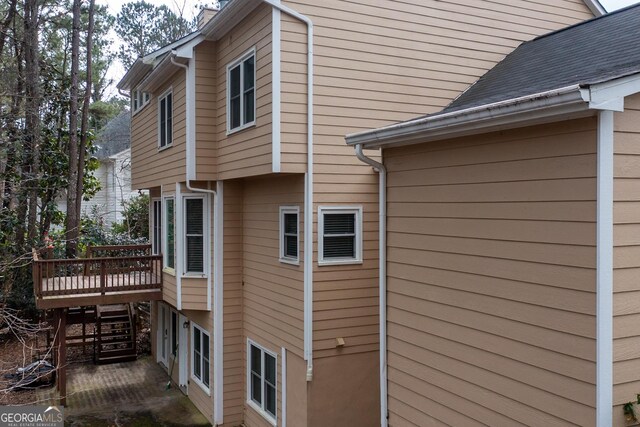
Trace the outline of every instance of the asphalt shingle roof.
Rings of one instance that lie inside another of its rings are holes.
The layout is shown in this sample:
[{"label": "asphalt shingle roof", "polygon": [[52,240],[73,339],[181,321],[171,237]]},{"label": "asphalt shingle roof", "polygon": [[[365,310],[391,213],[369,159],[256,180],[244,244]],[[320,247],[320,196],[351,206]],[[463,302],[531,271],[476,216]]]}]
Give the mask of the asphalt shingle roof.
[{"label": "asphalt shingle roof", "polygon": [[533,40],[522,44],[502,61],[489,71],[441,112],[446,113],[543,92],[577,84],[586,85],[640,72],[640,4],[639,4],[541,36]]}]

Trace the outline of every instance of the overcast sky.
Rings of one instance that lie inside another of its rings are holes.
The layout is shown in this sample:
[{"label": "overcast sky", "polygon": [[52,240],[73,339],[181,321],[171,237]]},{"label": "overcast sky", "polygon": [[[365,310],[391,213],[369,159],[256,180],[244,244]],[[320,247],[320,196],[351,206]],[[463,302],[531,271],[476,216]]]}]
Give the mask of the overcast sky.
[{"label": "overcast sky", "polygon": [[[175,11],[184,10],[184,17],[191,18],[198,13],[197,5],[203,3],[211,4],[215,1],[183,0],[145,0],[151,3],[158,5],[165,4]],[[609,12],[639,2],[639,0],[600,0],[600,2]],[[122,4],[133,0],[97,0],[97,3],[107,5],[110,11],[114,16],[120,11]],[[109,76],[116,82],[123,76],[125,71],[121,64],[116,60],[112,65],[109,71]],[[114,85],[111,90],[107,90],[106,97],[114,96],[117,92]],[[113,35],[114,41],[114,49],[118,43],[114,33]]]}]

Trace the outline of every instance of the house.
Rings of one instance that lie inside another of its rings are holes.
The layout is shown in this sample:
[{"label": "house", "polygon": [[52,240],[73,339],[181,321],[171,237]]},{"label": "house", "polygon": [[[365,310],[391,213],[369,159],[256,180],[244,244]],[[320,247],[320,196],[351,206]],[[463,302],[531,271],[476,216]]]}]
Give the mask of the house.
[{"label": "house", "polygon": [[320,6],[315,1],[233,0],[216,13],[206,12],[196,32],[137,60],[117,86],[132,96],[132,187],[150,190],[153,251],[163,257],[163,298],[152,310],[153,353],[183,391],[215,425],[369,426],[380,423],[378,271],[378,175],[358,160],[344,143],[344,134],[383,126],[440,110],[523,41],[595,16],[597,3],[566,0],[548,3],[473,0],[464,4],[430,0],[369,2],[328,0]]},{"label": "house", "polygon": [[[347,143],[355,147],[359,157],[382,172],[381,204],[387,209],[382,225],[381,253],[386,274],[381,275],[381,287],[386,290],[381,348],[386,357],[381,386],[388,389],[382,404],[388,406],[389,424],[508,425],[541,425],[626,426],[624,404],[635,403],[640,386],[640,334],[636,325],[640,314],[640,286],[637,277],[640,266],[639,168],[640,126],[640,48],[635,37],[640,23],[640,6],[634,6],[539,37],[521,45],[442,111],[389,126],[347,136]],[[382,165],[368,159],[362,149],[382,149]]]},{"label": "house", "polygon": [[[107,123],[98,136],[96,140],[97,149],[94,155],[99,161],[99,165],[92,175],[98,180],[100,188],[90,200],[82,200],[81,213],[102,222],[106,228],[110,228],[112,224],[123,220],[122,213],[126,202],[140,193],[131,189],[131,161],[130,138],[130,115],[129,111],[124,111]],[[57,201],[58,210],[66,213],[66,192]]]}]

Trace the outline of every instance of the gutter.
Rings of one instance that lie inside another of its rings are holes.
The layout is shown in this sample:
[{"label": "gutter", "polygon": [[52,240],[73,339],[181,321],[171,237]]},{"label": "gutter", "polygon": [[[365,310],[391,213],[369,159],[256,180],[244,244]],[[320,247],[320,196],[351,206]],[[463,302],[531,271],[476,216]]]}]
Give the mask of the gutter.
[{"label": "gutter", "polygon": [[402,145],[413,142],[424,142],[486,132],[507,126],[514,127],[521,121],[542,121],[559,114],[569,114],[589,111],[590,92],[579,85],[572,85],[562,88],[553,90],[447,113],[431,115],[416,119],[373,130],[346,135],[347,144],[352,145],[362,144],[364,148],[375,148],[402,143]]},{"label": "gutter", "polygon": [[[213,369],[213,376],[214,380],[213,389],[214,402],[213,419],[214,425],[223,424],[223,394],[224,388],[223,367],[224,347],[223,308],[223,259],[223,241],[224,233],[223,210],[223,182],[216,181],[216,190],[191,187],[191,180],[196,179],[195,156],[195,68],[195,58],[191,48],[188,66],[175,61],[177,55],[174,50],[171,54],[171,62],[175,65],[184,69],[186,74],[185,88],[186,122],[186,162],[185,181],[187,189],[193,192],[206,194],[212,196],[214,205],[213,211],[213,261],[207,262],[207,309],[211,311],[211,289],[213,280],[213,344],[214,348]],[[212,249],[210,243],[208,249],[208,260],[212,259]],[[213,262],[213,272],[210,266]]]},{"label": "gutter", "polygon": [[314,78],[313,63],[313,22],[309,18],[290,8],[281,4],[279,0],[261,0],[276,9],[306,24],[307,28],[307,134],[307,171],[305,175],[304,230],[304,357],[307,362],[306,381],[312,381],[313,377],[313,219],[314,199],[313,188],[314,184],[313,165],[313,85]]},{"label": "gutter", "polygon": [[380,423],[381,427],[387,427],[388,421],[387,367],[387,304],[386,300],[387,292],[386,261],[386,253],[387,249],[386,240],[386,183],[387,171],[384,165],[364,155],[361,143],[354,147],[358,159],[374,168],[379,174],[379,340],[380,342],[379,357],[380,405]]}]

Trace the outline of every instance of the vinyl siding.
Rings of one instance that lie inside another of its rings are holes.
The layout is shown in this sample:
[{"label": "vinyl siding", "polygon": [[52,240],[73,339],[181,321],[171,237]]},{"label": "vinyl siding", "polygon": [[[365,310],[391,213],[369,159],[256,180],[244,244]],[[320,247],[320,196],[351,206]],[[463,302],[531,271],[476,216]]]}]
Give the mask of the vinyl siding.
[{"label": "vinyl siding", "polygon": [[[170,185],[185,178],[185,148],[186,136],[185,87],[185,74],[183,70],[179,70],[167,79],[166,83],[162,85],[158,91],[152,94],[149,104],[132,116],[131,134],[132,146],[131,150],[132,174],[132,189],[138,189],[152,188],[161,185]],[[173,145],[161,151],[158,150],[158,97],[171,87],[173,88]]]},{"label": "vinyl siding", "polygon": [[[279,206],[300,206],[299,224],[300,238],[300,249],[303,247],[302,231],[303,223],[303,177],[299,175],[249,179],[244,181],[243,208],[243,295],[244,365],[243,374],[246,382],[246,338],[250,338],[274,353],[278,354],[278,396],[277,405],[278,419],[281,420],[281,348],[285,347],[290,354],[299,357],[303,357],[303,265],[284,264],[279,261]],[[245,423],[251,426],[268,424],[264,418],[249,406],[245,405]],[[301,249],[299,258],[303,260],[303,253]],[[246,385],[244,396],[246,401]]]},{"label": "vinyl siding", "polygon": [[[314,222],[320,205],[362,206],[364,218],[364,262],[358,265],[314,267],[314,358],[378,350],[377,248],[378,244],[378,177],[370,168],[355,158],[353,148],[344,144],[344,134],[378,127],[440,110],[523,41],[591,17],[591,13],[581,1],[561,1],[552,3],[521,1],[386,1],[364,2],[329,0],[321,4],[306,0],[286,0],[287,5],[312,19],[314,24]],[[307,30],[305,25],[282,14],[282,171],[287,172],[304,172],[306,158]],[[340,351],[334,345],[338,337],[345,338],[346,346]]]},{"label": "vinyl siding", "polygon": [[213,394],[212,390],[214,378],[213,373],[213,360],[214,354],[213,350],[212,317],[210,312],[200,311],[183,310],[183,314],[188,318],[190,322],[195,323],[200,327],[209,332],[209,348],[210,362],[209,366],[210,374],[210,395],[198,384],[194,380],[192,376],[192,367],[193,359],[192,346],[193,332],[191,326],[189,332],[188,355],[189,353],[188,372],[189,383],[188,392],[189,398],[203,415],[210,421],[213,421]]},{"label": "vinyl siding", "polygon": [[[271,7],[263,4],[252,12],[228,34],[217,42],[218,63],[217,88],[217,105],[216,130],[218,143],[217,156],[219,179],[226,179],[270,173],[272,169],[271,138],[271,93],[272,87],[271,68]],[[227,126],[227,65],[235,61],[252,48],[256,49],[256,125],[226,136]]]},{"label": "vinyl siding", "polygon": [[636,394],[640,393],[640,333],[638,329],[638,321],[640,317],[640,285],[637,278],[640,271],[640,194],[638,190],[640,183],[640,152],[637,139],[640,135],[640,96],[635,95],[625,99],[625,113],[615,113],[614,156],[614,309],[614,341],[613,345],[614,357],[614,412],[613,425],[628,425],[624,420],[622,405],[628,402],[636,402]]},{"label": "vinyl siding", "polygon": [[217,123],[215,119],[218,110],[217,59],[216,43],[205,41],[194,48],[194,52],[196,68],[196,115],[195,119],[196,135],[196,179],[201,180],[215,180],[217,170],[216,149]]},{"label": "vinyl siding", "polygon": [[390,425],[480,425],[507,426],[518,424],[554,426],[567,425],[595,426],[595,250],[596,144],[595,119],[590,118],[454,140],[383,150],[388,174],[388,360]]}]

